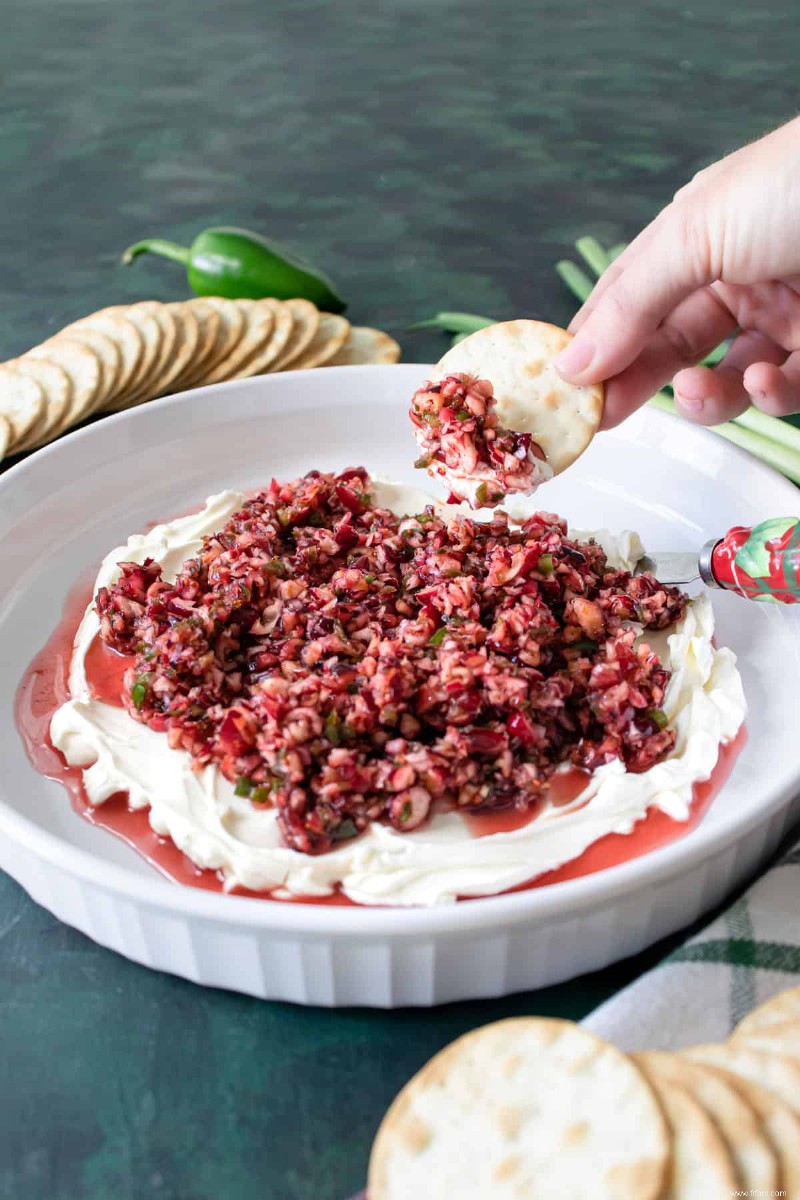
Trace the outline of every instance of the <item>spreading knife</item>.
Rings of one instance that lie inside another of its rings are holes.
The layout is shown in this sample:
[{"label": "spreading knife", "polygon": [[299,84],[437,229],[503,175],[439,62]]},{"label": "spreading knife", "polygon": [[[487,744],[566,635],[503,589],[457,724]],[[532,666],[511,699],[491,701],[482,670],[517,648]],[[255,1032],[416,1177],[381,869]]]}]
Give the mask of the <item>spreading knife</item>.
[{"label": "spreading knife", "polygon": [[709,540],[699,552],[651,552],[638,561],[636,572],[649,571],[665,584],[687,584],[700,579],[707,587],[727,590],[749,599],[789,604],[800,603],[800,517],[785,517],[766,520],[753,527],[735,526],[722,537]]}]

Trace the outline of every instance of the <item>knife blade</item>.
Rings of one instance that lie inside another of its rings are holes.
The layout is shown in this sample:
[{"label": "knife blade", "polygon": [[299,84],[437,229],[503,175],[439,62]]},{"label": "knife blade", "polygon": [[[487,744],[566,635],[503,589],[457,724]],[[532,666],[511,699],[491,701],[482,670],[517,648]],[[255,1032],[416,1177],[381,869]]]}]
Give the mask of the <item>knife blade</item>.
[{"label": "knife blade", "polygon": [[[666,552],[647,553],[637,564],[634,573],[650,572],[660,581],[667,584],[688,584],[702,578],[698,554],[691,552]],[[710,586],[719,587],[713,575]]]},{"label": "knife blade", "polygon": [[800,517],[782,517],[765,520],[753,527],[734,526],[722,537],[709,540],[698,553],[682,551],[652,551],[639,560],[634,573],[650,572],[665,585],[684,585],[700,580],[708,587],[731,591],[745,598],[783,604],[800,604]]}]

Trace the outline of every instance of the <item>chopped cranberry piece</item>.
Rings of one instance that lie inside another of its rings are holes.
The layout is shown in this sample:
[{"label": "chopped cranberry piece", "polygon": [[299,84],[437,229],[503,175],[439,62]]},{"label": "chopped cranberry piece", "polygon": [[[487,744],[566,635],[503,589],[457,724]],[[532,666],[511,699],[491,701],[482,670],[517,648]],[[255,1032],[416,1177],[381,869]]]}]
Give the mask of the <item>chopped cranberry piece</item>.
[{"label": "chopped cranberry piece", "polygon": [[337,498],[342,505],[352,513],[357,513],[361,511],[362,506],[361,499],[357,493],[349,487],[342,485],[337,485],[335,490]]},{"label": "chopped cranberry piece", "polygon": [[[427,383],[415,393],[409,413],[417,442],[423,452],[416,465],[427,468],[434,477],[439,475],[452,476],[447,503],[459,503],[466,498],[474,507],[493,506],[510,493],[531,493],[540,482],[551,475],[543,450],[528,433],[506,430],[500,425],[496,412],[496,403],[491,382],[466,375],[450,375],[438,384]],[[471,481],[475,486],[474,499],[472,489],[454,484],[454,480]]]},{"label": "chopped cranberry piece", "polygon": [[526,748],[532,747],[536,741],[536,733],[533,725],[526,715],[520,713],[512,713],[508,718],[506,723],[507,729],[510,735],[517,738]]}]

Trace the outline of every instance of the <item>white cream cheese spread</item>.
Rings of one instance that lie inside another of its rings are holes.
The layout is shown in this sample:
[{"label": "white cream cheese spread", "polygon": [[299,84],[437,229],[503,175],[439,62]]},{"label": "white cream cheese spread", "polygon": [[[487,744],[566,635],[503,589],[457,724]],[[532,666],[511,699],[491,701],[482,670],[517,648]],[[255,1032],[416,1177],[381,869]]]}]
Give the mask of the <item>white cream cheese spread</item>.
[{"label": "white cream cheese spread", "polygon": [[[375,823],[364,834],[322,855],[309,856],[283,846],[274,810],[252,805],[213,765],[196,771],[188,752],[170,749],[165,736],[131,719],[127,712],[90,696],[84,658],[100,627],[93,605],[88,608],[76,636],[69,678],[71,698],[55,712],[51,725],[52,740],[70,765],[82,767],[87,797],[96,806],[118,792],[128,792],[132,808],[148,808],[153,830],[169,837],[198,866],[220,872],[227,886],[320,897],[340,886],[348,897],[363,904],[430,905],[505,891],[580,856],[592,843],[610,833],[629,834],[652,806],[681,821],[688,819],[694,783],[710,778],[721,744],[734,738],[745,717],[745,700],[733,652],[713,645],[714,619],[709,597],[701,595],[688,606],[683,618],[668,638],[664,659],[672,674],[662,706],[677,736],[671,756],[642,774],[629,774],[618,760],[596,769],[585,789],[565,807],[546,807],[537,818],[519,829],[476,837],[459,813],[436,813],[424,827],[405,834]],[[115,582],[118,562],[154,559],[163,565],[165,578],[174,578],[184,560],[198,552],[204,536],[220,528],[243,501],[241,493],[224,492],[210,498],[201,512],[160,525],[108,553],[101,566],[94,590]],[[373,489],[375,502],[399,513],[419,512],[432,498],[414,489],[377,481]],[[614,537],[602,530],[592,535],[603,545],[612,566],[631,568],[643,550],[635,533]]]}]

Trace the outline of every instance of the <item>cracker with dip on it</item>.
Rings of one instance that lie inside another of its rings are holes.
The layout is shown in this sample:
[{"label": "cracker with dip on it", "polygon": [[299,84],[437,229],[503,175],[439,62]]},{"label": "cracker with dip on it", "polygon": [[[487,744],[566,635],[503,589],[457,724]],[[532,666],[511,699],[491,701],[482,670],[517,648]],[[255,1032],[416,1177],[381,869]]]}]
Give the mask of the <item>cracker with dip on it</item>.
[{"label": "cracker with dip on it", "polygon": [[448,484],[451,502],[468,501],[474,507],[492,507],[510,493],[531,494],[539,484],[564,471],[586,449],[598,429],[603,412],[604,392],[603,386],[579,387],[566,383],[555,370],[554,360],[571,340],[569,333],[552,325],[532,320],[515,320],[483,328],[454,346],[438,363],[428,381],[415,393],[410,412],[415,435],[422,452],[417,465]]}]

